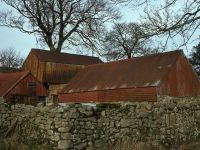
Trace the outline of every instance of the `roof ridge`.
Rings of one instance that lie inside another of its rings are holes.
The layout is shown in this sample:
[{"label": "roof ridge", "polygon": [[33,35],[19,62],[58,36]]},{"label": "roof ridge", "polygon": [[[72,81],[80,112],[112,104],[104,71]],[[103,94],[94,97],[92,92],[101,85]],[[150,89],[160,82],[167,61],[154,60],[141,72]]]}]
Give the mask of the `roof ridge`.
[{"label": "roof ridge", "polygon": [[94,67],[100,65],[100,66],[103,65],[110,65],[111,64],[124,62],[133,61],[135,59],[140,59],[146,57],[151,57],[157,55],[163,55],[171,53],[183,52],[184,51],[180,49],[176,49],[178,50],[174,50],[165,52],[156,53],[148,55],[141,56],[137,57],[133,57],[129,59],[115,60],[116,61],[107,62],[100,64],[92,64],[85,67],[85,68],[90,67]]},{"label": "roof ridge", "polygon": [[[65,54],[70,55],[81,56],[85,57],[98,58],[99,60],[99,57],[97,56],[91,56],[79,54],[69,53],[63,52],[58,53],[56,54]],[[57,52],[52,52],[49,50],[39,49],[35,48],[31,48],[31,51],[39,51],[51,53],[55,53]]]}]

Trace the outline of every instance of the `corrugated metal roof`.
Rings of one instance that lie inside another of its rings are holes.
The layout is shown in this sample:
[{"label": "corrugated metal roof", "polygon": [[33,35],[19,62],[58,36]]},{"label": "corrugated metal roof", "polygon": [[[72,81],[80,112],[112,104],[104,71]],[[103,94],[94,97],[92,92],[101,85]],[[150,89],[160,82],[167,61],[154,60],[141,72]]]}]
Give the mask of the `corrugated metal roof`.
[{"label": "corrugated metal roof", "polygon": [[82,55],[73,54],[65,53],[51,52],[46,50],[36,49],[32,49],[30,52],[35,54],[39,60],[39,61],[46,62],[52,62],[57,63],[70,64],[81,65],[85,65],[98,64],[103,62],[97,57],[88,56]]},{"label": "corrugated metal roof", "polygon": [[7,73],[0,73],[0,96],[5,96],[16,84],[29,74],[29,71],[21,71],[23,72]]},{"label": "corrugated metal roof", "polygon": [[86,67],[79,72],[77,74],[68,84],[63,91],[65,93],[72,93],[88,91],[92,91],[112,89],[123,88],[146,87],[152,87],[157,86],[161,83],[162,79],[168,72],[174,64],[179,56],[183,53],[180,49],[176,51],[174,51],[156,54],[141,57],[137,57],[130,59],[101,64],[97,65],[91,65]]},{"label": "corrugated metal roof", "polygon": [[157,96],[156,89],[155,87],[147,87],[143,88],[135,88],[125,89],[127,88],[121,89],[106,90],[98,91],[90,91],[75,93],[68,93],[59,95],[59,101],[62,102],[68,103],[71,102],[94,102],[109,102],[130,101],[130,102],[137,101],[150,101],[152,102],[157,100]]}]

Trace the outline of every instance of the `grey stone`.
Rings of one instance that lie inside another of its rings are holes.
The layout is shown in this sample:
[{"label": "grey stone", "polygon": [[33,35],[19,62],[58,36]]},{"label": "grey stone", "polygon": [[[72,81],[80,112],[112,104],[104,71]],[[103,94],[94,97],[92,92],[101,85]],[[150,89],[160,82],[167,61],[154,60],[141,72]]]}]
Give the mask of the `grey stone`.
[{"label": "grey stone", "polygon": [[97,150],[93,147],[87,147],[86,150]]},{"label": "grey stone", "polygon": [[128,127],[133,125],[134,123],[135,125],[135,120],[129,119],[121,119],[121,122],[120,123],[121,127]]},{"label": "grey stone", "polygon": [[87,147],[87,143],[85,142],[80,144],[77,146],[77,148],[78,150],[82,150],[86,148]]},{"label": "grey stone", "polygon": [[68,140],[72,139],[72,134],[70,133],[61,133],[61,139],[64,140]]},{"label": "grey stone", "polygon": [[101,114],[102,117],[105,117],[106,116],[106,112],[104,111],[102,111]]},{"label": "grey stone", "polygon": [[93,144],[90,140],[90,142],[88,142],[88,146],[91,146],[89,147],[93,146]]},{"label": "grey stone", "polygon": [[86,124],[88,127],[92,126],[92,123],[89,121],[87,121]]},{"label": "grey stone", "polygon": [[69,140],[62,140],[58,142],[58,148],[59,150],[63,150],[67,149],[71,147],[71,141]]},{"label": "grey stone", "polygon": [[60,136],[56,135],[52,135],[54,136],[51,136],[51,139],[54,141],[59,141],[60,140]]},{"label": "grey stone", "polygon": [[56,113],[55,116],[57,118],[61,118],[62,116],[62,114],[60,113]]},{"label": "grey stone", "polygon": [[95,149],[96,148],[100,148],[101,147],[102,148],[105,143],[104,144],[102,140],[96,140],[94,144]]},{"label": "grey stone", "polygon": [[89,135],[93,134],[93,130],[86,130],[86,134]]},{"label": "grey stone", "polygon": [[50,137],[51,136],[54,134],[53,130],[48,130],[47,133]]},{"label": "grey stone", "polygon": [[81,134],[85,134],[86,132],[86,130],[84,129],[82,129],[78,132]]},{"label": "grey stone", "polygon": [[121,131],[122,135],[130,134],[130,129],[128,128],[122,128]]},{"label": "grey stone", "polygon": [[54,121],[55,127],[57,128],[61,128],[62,126],[62,122],[59,121],[61,120],[57,121]]},{"label": "grey stone", "polygon": [[71,131],[70,130],[70,128],[68,127],[60,127],[62,128],[58,128],[58,131],[63,133]]},{"label": "grey stone", "polygon": [[79,113],[77,112],[70,112],[69,114],[69,118],[73,118],[72,119],[74,118],[75,119],[79,117]]},{"label": "grey stone", "polygon": [[60,113],[62,113],[66,110],[62,107],[59,107],[56,111]]},{"label": "grey stone", "polygon": [[146,108],[147,110],[151,110],[152,108],[152,104],[146,104]]}]

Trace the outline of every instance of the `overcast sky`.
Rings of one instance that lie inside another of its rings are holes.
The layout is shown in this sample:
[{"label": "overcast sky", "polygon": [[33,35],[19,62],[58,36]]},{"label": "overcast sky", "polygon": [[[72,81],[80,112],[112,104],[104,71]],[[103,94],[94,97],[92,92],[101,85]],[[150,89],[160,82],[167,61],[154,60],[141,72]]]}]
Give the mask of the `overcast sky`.
[{"label": "overcast sky", "polygon": [[[26,57],[30,51],[31,48],[43,48],[39,45],[37,45],[34,35],[30,35],[28,34],[22,33],[16,29],[13,29],[5,27],[0,27],[0,40],[1,44],[0,45],[0,49],[2,49],[12,47],[16,49],[16,50],[20,52],[20,54]],[[142,12],[141,10],[136,12],[135,10],[135,12],[129,8],[128,7],[124,7],[119,10],[121,10],[122,18],[123,16],[122,21],[131,22],[136,21],[139,17],[139,16]],[[66,51],[68,52],[75,53],[75,51],[71,50]],[[0,6],[1,8],[4,7],[5,9],[5,6]],[[188,54],[187,50],[186,52],[185,50],[186,55]],[[2,5],[1,2],[0,4]]]},{"label": "overcast sky", "polygon": [[[12,47],[16,49],[18,51],[25,57],[27,56],[31,48],[41,48],[41,46],[39,45],[37,45],[36,40],[34,36],[35,35],[31,35],[23,33],[22,33],[18,30],[17,29],[13,29],[5,27],[0,27],[0,42],[1,40],[0,49],[2,49]],[[120,8],[122,16],[122,21],[131,22],[131,21],[135,21],[139,16],[139,14],[134,12],[128,7],[122,7]],[[7,7],[6,5],[2,5],[2,3],[0,3],[1,6],[0,7],[4,9],[8,8]],[[74,51],[72,49],[71,51],[67,51],[67,52],[71,52],[74,53]]]}]

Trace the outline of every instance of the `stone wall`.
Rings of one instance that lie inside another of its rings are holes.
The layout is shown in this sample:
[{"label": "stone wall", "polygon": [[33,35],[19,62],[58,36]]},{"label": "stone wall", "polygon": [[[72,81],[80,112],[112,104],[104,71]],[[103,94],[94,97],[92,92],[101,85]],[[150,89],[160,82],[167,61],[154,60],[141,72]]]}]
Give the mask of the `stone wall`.
[{"label": "stone wall", "polygon": [[11,124],[11,122],[13,118],[11,117],[12,113],[11,115],[11,110],[8,104],[5,103],[3,98],[0,97],[0,129],[6,129],[4,130],[8,129],[8,128]]},{"label": "stone wall", "polygon": [[63,106],[59,106],[55,108],[52,106],[38,107],[23,105],[19,105],[9,106],[1,101],[0,104],[0,130],[8,129],[4,133],[8,138],[14,135],[19,143],[23,143],[29,146],[37,145],[44,146],[48,149],[84,149],[91,150],[102,149],[104,150],[111,149],[115,146],[119,147],[123,145],[130,147],[131,142],[133,147],[139,143],[144,143],[148,146],[155,147],[162,149],[167,148],[165,149],[180,147],[181,144],[199,139],[200,131],[200,97],[192,98],[182,98],[160,97],[159,98],[158,102],[151,103],[147,102],[118,103],[106,104],[96,104],[95,106],[78,104],[70,104]]}]

